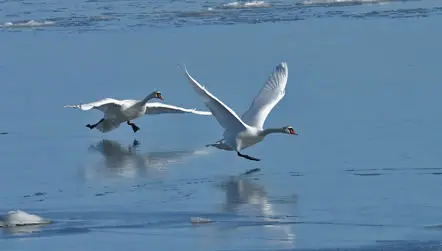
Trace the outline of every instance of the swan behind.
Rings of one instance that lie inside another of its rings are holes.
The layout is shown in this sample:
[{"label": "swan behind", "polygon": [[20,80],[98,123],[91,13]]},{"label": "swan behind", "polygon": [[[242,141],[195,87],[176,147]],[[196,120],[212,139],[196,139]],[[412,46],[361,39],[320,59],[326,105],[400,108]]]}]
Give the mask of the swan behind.
[{"label": "swan behind", "polygon": [[140,128],[136,124],[130,121],[148,114],[149,115],[169,113],[191,113],[199,115],[212,115],[211,112],[202,111],[198,111],[194,109],[188,109],[171,105],[159,103],[149,103],[148,101],[155,98],[157,99],[164,100],[162,94],[158,91],[154,91],[143,99],[141,100],[135,100],[131,99],[119,100],[111,98],[107,98],[86,104],[66,105],[64,107],[80,109],[85,111],[95,109],[104,113],[104,117],[94,124],[89,124],[85,125],[90,129],[96,129],[104,133],[108,132],[119,127],[121,123],[125,122],[132,127],[133,132],[137,132]]}]

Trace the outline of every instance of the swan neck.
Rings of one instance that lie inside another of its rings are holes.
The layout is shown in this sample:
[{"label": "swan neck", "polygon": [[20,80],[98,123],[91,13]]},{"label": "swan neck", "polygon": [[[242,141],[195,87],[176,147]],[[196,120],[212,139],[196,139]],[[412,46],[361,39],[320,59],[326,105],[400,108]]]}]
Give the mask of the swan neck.
[{"label": "swan neck", "polygon": [[154,98],[154,93],[152,93],[150,94],[143,99],[140,103],[142,104],[140,105],[145,105],[148,101]]},{"label": "swan neck", "polygon": [[267,128],[269,129],[264,129],[262,132],[262,136],[264,136],[264,137],[268,135],[268,134],[275,133],[284,133],[284,132],[283,128]]}]

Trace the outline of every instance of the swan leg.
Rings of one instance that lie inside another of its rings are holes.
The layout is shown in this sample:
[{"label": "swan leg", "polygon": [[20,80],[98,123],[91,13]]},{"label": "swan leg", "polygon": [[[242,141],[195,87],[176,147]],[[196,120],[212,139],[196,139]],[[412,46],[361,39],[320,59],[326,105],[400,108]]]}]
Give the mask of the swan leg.
[{"label": "swan leg", "polygon": [[127,124],[131,126],[134,133],[138,131],[139,130],[141,129],[139,127],[133,123],[129,121],[127,121]]},{"label": "swan leg", "polygon": [[93,129],[97,126],[102,122],[104,121],[104,118],[103,118],[96,123],[92,125],[90,124],[88,124],[85,126],[92,130]]},{"label": "swan leg", "polygon": [[260,161],[260,159],[255,158],[241,153],[238,151],[237,150],[237,155],[244,158],[255,161]]}]

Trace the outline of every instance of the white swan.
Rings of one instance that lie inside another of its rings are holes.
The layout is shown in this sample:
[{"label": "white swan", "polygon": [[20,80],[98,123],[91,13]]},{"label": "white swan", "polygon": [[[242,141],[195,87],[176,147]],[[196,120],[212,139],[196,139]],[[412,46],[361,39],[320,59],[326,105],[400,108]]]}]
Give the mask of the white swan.
[{"label": "white swan", "polygon": [[271,133],[284,133],[294,135],[298,135],[291,125],[280,128],[273,128],[263,129],[264,122],[269,113],[284,96],[288,75],[288,68],[287,63],[283,62],[278,64],[259,93],[255,98],[249,109],[245,112],[241,118],[229,107],[213,95],[203,86],[194,79],[188,72],[186,66],[184,66],[185,74],[190,81],[194,89],[217,120],[221,126],[225,129],[222,139],[213,144],[207,145],[216,147],[220,149],[231,151],[236,151],[238,156],[243,157],[250,160],[259,161],[259,159],[240,153],[241,150],[256,144],[263,140],[265,136]]},{"label": "white swan", "polygon": [[163,100],[162,93],[155,91],[141,100],[133,100],[129,99],[123,100],[119,100],[111,98],[107,98],[86,104],[66,105],[63,107],[77,108],[86,111],[86,110],[95,109],[102,111],[104,113],[104,117],[94,124],[87,124],[86,127],[93,129],[95,128],[104,133],[119,127],[121,123],[125,122],[132,127],[133,131],[136,132],[141,129],[131,121],[146,114],[151,115],[166,113],[191,113],[201,115],[211,115],[211,112],[202,111],[198,111],[194,109],[190,109],[159,103],[147,103],[150,99],[157,98]]}]

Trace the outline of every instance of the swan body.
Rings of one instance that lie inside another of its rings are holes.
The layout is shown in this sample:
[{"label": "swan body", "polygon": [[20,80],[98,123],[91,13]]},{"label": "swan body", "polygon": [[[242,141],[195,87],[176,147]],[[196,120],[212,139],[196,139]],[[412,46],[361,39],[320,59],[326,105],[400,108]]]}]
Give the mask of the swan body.
[{"label": "swan body", "polygon": [[279,128],[273,128],[263,129],[264,123],[268,115],[280,100],[285,96],[285,92],[288,76],[288,67],[287,63],[283,62],[278,64],[260,91],[247,111],[240,117],[229,107],[211,93],[188,73],[187,69],[184,65],[185,74],[195,91],[200,97],[219,123],[224,129],[223,138],[215,143],[207,145],[216,147],[223,150],[236,151],[238,156],[251,160],[259,161],[259,159],[243,154],[239,151],[261,142],[268,134],[275,133],[282,133],[294,135],[298,135],[296,131],[290,126],[286,126]]},{"label": "swan body", "polygon": [[85,126],[93,130],[95,128],[104,133],[108,132],[119,127],[121,123],[125,122],[132,127],[134,132],[135,132],[141,129],[130,120],[134,120],[145,115],[151,115],[167,113],[191,113],[201,115],[211,115],[211,112],[202,111],[198,111],[194,109],[188,109],[176,106],[155,102],[148,103],[148,101],[155,98],[163,100],[161,93],[157,91],[154,91],[142,100],[135,100],[131,99],[119,100],[111,98],[107,98],[86,104],[66,105],[63,107],[75,108],[80,109],[85,111],[95,109],[104,113],[104,117],[99,121],[93,125],[89,124]]},{"label": "swan body", "polygon": [[4,221],[0,220],[0,227],[7,227],[26,226],[31,225],[50,224],[52,220],[45,219],[37,215],[27,213],[23,211],[19,210],[15,210],[13,211],[9,211],[6,217],[4,217]]}]

